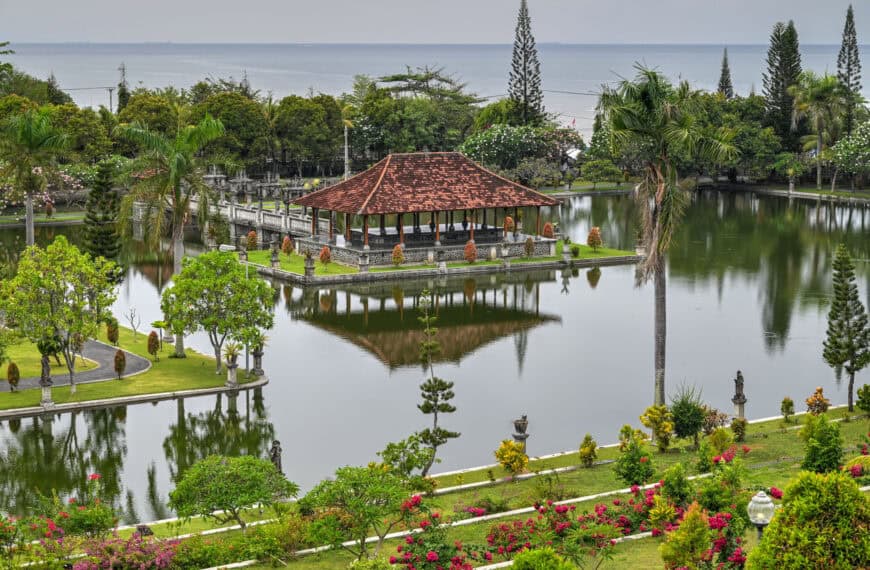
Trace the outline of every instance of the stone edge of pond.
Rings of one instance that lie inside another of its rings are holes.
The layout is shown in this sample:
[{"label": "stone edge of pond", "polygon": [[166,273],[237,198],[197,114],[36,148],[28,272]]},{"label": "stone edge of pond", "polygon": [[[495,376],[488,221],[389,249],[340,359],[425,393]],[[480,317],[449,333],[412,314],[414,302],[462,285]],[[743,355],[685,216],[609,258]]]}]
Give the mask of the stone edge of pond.
[{"label": "stone edge of pond", "polygon": [[627,255],[610,257],[561,260],[533,261],[506,265],[484,265],[448,268],[443,272],[436,268],[411,269],[396,271],[356,273],[310,277],[249,262],[242,262],[253,267],[262,276],[276,278],[302,285],[326,285],[352,283],[363,283],[411,279],[463,276],[496,273],[506,273],[530,271],[545,269],[557,269],[638,264],[644,257],[639,255]]},{"label": "stone edge of pond", "polygon": [[834,203],[837,204],[870,204],[870,198],[862,196],[849,196],[825,194],[797,190],[790,193],[786,190],[772,188],[747,186],[748,187],[734,186],[727,186],[718,190],[725,192],[738,192],[753,193],[764,195]]},{"label": "stone edge of pond", "polygon": [[5,420],[95,409],[124,405],[145,403],[179,399],[241,391],[245,391],[265,386],[269,381],[268,377],[264,376],[259,379],[248,383],[240,384],[236,387],[218,386],[210,388],[204,388],[128,396],[71,403],[58,404],[49,408],[38,406],[23,408],[14,408],[6,410],[0,410],[0,420]]}]

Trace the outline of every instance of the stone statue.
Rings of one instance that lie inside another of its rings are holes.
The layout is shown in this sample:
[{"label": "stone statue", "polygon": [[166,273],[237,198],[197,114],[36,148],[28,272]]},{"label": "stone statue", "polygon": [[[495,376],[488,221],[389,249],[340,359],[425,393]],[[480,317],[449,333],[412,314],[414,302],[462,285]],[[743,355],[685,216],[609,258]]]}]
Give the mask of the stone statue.
[{"label": "stone statue", "polygon": [[273,440],[272,446],[270,450],[270,459],[275,467],[279,472],[283,473],[282,466],[282,449],[279,440]]},{"label": "stone statue", "polygon": [[732,402],[735,406],[735,415],[740,418],[744,418],[745,406],[747,399],[744,393],[744,379],[741,371],[738,369],[736,377],[734,380],[735,386],[735,394],[732,399]]},{"label": "stone statue", "polygon": [[43,354],[41,358],[41,367],[40,386],[44,387],[52,385],[50,363],[48,354]]}]

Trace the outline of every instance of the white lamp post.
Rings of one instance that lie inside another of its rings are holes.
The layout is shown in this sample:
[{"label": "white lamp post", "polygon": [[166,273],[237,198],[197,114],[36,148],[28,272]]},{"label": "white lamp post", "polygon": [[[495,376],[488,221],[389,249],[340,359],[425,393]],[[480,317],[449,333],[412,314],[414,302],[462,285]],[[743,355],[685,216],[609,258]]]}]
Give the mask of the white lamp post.
[{"label": "white lamp post", "polygon": [[758,531],[758,537],[761,538],[764,529],[770,522],[774,514],[775,506],[770,497],[764,491],[760,491],[754,495],[747,506],[747,510],[751,523],[755,525]]}]

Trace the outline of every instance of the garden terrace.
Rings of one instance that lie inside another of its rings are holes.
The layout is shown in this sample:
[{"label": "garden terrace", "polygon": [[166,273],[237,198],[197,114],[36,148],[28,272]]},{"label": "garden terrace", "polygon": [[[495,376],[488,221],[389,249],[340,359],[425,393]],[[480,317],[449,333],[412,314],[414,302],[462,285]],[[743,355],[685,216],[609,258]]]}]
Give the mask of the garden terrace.
[{"label": "garden terrace", "polygon": [[[502,241],[504,217],[511,216],[517,221],[520,209],[533,208],[537,210],[533,231],[526,231],[528,235],[540,236],[542,230],[540,208],[558,206],[556,200],[495,174],[456,152],[391,154],[369,169],[343,182],[297,199],[294,204],[312,208],[313,219],[318,219],[320,210],[328,211],[329,229],[327,236],[321,236],[319,227],[312,222],[311,237],[318,241],[336,245],[335,214],[344,214],[344,232],[342,246],[350,249],[391,248],[400,243],[404,247],[434,247],[463,244],[467,242],[496,243]],[[525,239],[516,224],[510,241],[521,241]],[[387,217],[395,220],[395,227],[387,227]],[[353,228],[353,219],[361,220],[360,227]]]}]

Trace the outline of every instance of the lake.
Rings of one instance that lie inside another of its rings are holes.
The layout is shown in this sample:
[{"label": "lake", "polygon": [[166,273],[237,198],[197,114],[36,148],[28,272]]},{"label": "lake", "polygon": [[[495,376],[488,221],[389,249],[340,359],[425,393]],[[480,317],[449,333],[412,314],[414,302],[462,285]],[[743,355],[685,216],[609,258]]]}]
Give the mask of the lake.
[{"label": "lake", "polygon": [[[435,367],[438,376],[455,382],[457,412],[443,416],[442,425],[463,435],[444,447],[437,471],[490,463],[500,441],[511,436],[513,418],[528,414],[529,452],[535,455],[576,448],[587,431],[603,444],[615,441],[621,424],[633,423],[653,398],[653,298],[651,285],[636,286],[632,266],[566,271],[541,271],[465,279],[306,289],[276,284],[276,323],[265,352],[264,367],[271,382],[259,392],[242,393],[236,401],[214,396],[0,424],[0,505],[18,513],[32,507],[34,487],[64,494],[83,486],[88,473],[101,472],[108,493],[127,511],[127,519],[153,520],[169,515],[164,505],[174,477],[199,458],[212,453],[266,455],[273,437],[282,441],[284,472],[306,490],[340,466],[367,464],[384,445],[425,427],[429,420],[416,409],[423,372],[417,358],[420,329],[415,306],[423,289],[436,292],[442,353]],[[668,257],[667,394],[672,394],[682,385],[698,386],[708,403],[730,413],[736,370],[744,372],[748,417],[774,416],[784,395],[793,397],[798,408],[817,385],[836,403],[845,403],[845,391],[821,358],[834,247],[844,241],[855,255],[861,299],[870,300],[870,209],[734,193],[696,193]],[[635,240],[635,205],[630,197],[577,197],[549,214],[569,236],[583,242],[591,226],[600,226],[606,246],[631,249]],[[132,262],[113,310],[123,325],[126,308],[136,306],[144,324],[159,319],[159,293],[170,276],[169,264]],[[20,247],[23,230],[0,230],[0,242],[6,252]],[[41,241],[63,232],[77,241],[80,228],[39,228]],[[195,334],[188,345],[210,354],[207,338]],[[857,376],[857,386],[870,381],[867,369]],[[142,245],[131,259],[143,259]]]}]

